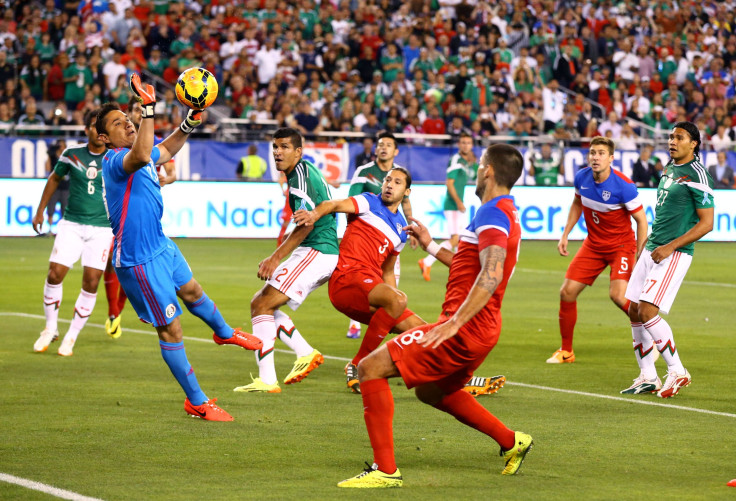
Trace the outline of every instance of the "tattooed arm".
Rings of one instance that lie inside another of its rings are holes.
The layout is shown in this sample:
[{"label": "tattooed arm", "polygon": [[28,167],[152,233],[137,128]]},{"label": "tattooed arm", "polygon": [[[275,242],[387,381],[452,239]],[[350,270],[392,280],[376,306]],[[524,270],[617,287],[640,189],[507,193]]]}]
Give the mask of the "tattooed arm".
[{"label": "tattooed arm", "polygon": [[459,329],[481,310],[488,302],[503,278],[504,264],[506,256],[506,249],[496,245],[491,245],[480,251],[480,259],[482,263],[482,268],[474,284],[465,300],[453,317],[446,322],[430,330],[418,343],[426,347],[436,348],[444,341],[455,335]]}]

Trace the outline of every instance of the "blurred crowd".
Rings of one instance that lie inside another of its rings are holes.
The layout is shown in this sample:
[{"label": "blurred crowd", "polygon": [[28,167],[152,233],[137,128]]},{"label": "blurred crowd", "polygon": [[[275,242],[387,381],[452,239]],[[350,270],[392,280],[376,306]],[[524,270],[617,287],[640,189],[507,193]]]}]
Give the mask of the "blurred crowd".
[{"label": "blurred crowd", "polygon": [[[297,127],[306,135],[330,131],[362,132],[373,136],[377,131],[456,135],[465,130],[477,138],[500,134],[522,142],[524,137],[548,135],[572,145],[584,145],[583,139],[599,134],[615,139],[619,149],[637,149],[641,139],[663,137],[675,121],[695,121],[712,149],[731,149],[736,126],[736,24],[733,1],[592,1],[370,0],[188,0],[180,2],[131,0],[83,0],[72,2],[9,2],[0,21],[0,123],[80,123],[84,111],[110,99],[125,105],[130,97],[127,82],[131,72],[144,70],[173,86],[181,70],[198,65],[213,71],[221,85],[218,103],[234,117]],[[181,119],[171,88],[158,87],[157,127],[164,130]]]}]

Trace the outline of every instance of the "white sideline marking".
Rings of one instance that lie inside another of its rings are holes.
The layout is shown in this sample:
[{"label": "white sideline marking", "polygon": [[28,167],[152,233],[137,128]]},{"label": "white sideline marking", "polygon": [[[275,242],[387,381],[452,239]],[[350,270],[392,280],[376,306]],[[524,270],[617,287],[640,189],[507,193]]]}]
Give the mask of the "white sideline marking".
[{"label": "white sideline marking", "polygon": [[[515,382],[511,381],[507,381],[507,385],[513,385],[535,389],[565,393],[624,402],[634,404],[646,405],[662,407],[720,416],[734,418],[736,418],[736,414],[682,406],[678,405],[612,396],[544,386]],[[0,316],[14,316],[44,320],[45,316],[32,314],[13,312],[0,312]],[[210,343],[214,343],[213,339],[208,339],[184,336],[183,339],[190,341]],[[125,332],[132,332],[155,336],[158,335],[154,332],[141,330],[137,329],[125,328]],[[329,359],[346,362],[350,361],[351,359],[343,357],[332,356],[323,354],[324,359]],[[278,352],[293,354],[292,350],[274,349]],[[104,325],[91,323],[87,325],[104,329]],[[69,320],[60,319],[59,322],[70,323]]]},{"label": "white sideline marking", "polygon": [[53,486],[26,479],[3,473],[0,473],[0,481],[18,485],[25,488],[45,493],[59,498],[77,501],[103,501],[100,499],[86,496],[70,491],[54,487]]},{"label": "white sideline marking", "polygon": [[[686,280],[682,283],[698,286],[710,286],[715,287],[736,288],[736,284],[726,283],[713,282],[697,281],[692,281]],[[554,270],[544,270],[536,269],[518,268],[517,266],[516,271],[524,272],[528,273],[549,274],[562,275],[562,273]]]}]

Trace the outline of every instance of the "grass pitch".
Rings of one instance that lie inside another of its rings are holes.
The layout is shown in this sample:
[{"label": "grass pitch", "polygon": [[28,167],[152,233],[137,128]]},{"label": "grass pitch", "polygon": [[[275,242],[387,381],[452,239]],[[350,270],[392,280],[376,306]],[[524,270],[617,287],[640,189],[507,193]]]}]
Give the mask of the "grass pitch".
[{"label": "grass pitch", "polygon": [[[694,381],[674,399],[618,395],[638,373],[627,318],[609,301],[607,276],[580,296],[575,342],[576,364],[550,366],[543,362],[560,344],[557,324],[558,292],[569,258],[558,257],[554,242],[523,242],[519,265],[507,291],[503,309],[504,325],[500,341],[477,374],[505,374],[510,382],[497,394],[480,401],[510,427],[532,434],[536,445],[516,477],[501,477],[502,462],[495,442],[418,401],[394,379],[396,457],[405,479],[404,489],[390,491],[344,492],[334,484],[359,472],[372,455],[363,422],[361,398],[346,390],[342,368],[359,343],[345,337],[347,319],[333,309],[322,287],[292,317],[304,336],[326,356],[326,363],[299,385],[283,386],[281,395],[235,394],[231,388],[248,383],[257,370],[253,355],[237,348],[215,346],[209,329],[186,311],[182,317],[188,355],[204,391],[235,417],[234,423],[211,423],[187,417],[183,410],[184,395],[162,361],[153,328],[139,322],[128,304],[123,314],[123,337],[110,341],[103,328],[107,307],[102,285],[94,312],[68,359],[56,356],[57,342],[45,354],[34,354],[31,347],[43,325],[41,299],[51,239],[0,239],[0,375],[0,472],[103,499],[362,499],[377,498],[426,499],[667,499],[735,499],[736,491],[725,484],[736,475],[736,387],[733,383],[733,357],[736,346],[731,312],[736,302],[735,244],[697,244],[694,261],[669,317],[681,356]],[[177,240],[196,277],[232,325],[249,326],[249,300],[262,283],[256,277],[257,263],[273,250],[273,241],[213,240]],[[439,262],[433,266],[431,283],[424,282],[415,263],[423,254],[407,249],[402,255],[401,289],[408,293],[410,307],[426,320],[435,320],[442,300],[447,271]],[[66,277],[60,319],[69,320],[82,280],[78,267]],[[0,499],[49,499],[48,495],[0,482]],[[276,352],[277,372],[282,379],[293,364],[293,354]]]}]

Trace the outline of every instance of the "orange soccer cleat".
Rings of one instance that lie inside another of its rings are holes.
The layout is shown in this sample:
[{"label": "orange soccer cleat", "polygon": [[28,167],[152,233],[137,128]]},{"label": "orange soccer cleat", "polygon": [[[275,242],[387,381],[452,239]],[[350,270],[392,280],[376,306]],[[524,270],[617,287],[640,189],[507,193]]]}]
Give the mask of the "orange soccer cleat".
[{"label": "orange soccer cleat", "polygon": [[208,401],[200,405],[193,405],[187,397],[184,407],[186,412],[194,417],[200,418],[205,420],[214,421],[233,421],[233,417],[214,403],[218,400],[216,398],[208,400]]},{"label": "orange soccer cleat", "polygon": [[233,336],[230,338],[221,338],[215,333],[213,333],[213,339],[216,344],[221,345],[236,345],[248,350],[259,350],[262,346],[262,341],[254,335],[241,330],[239,327],[233,330]]}]

